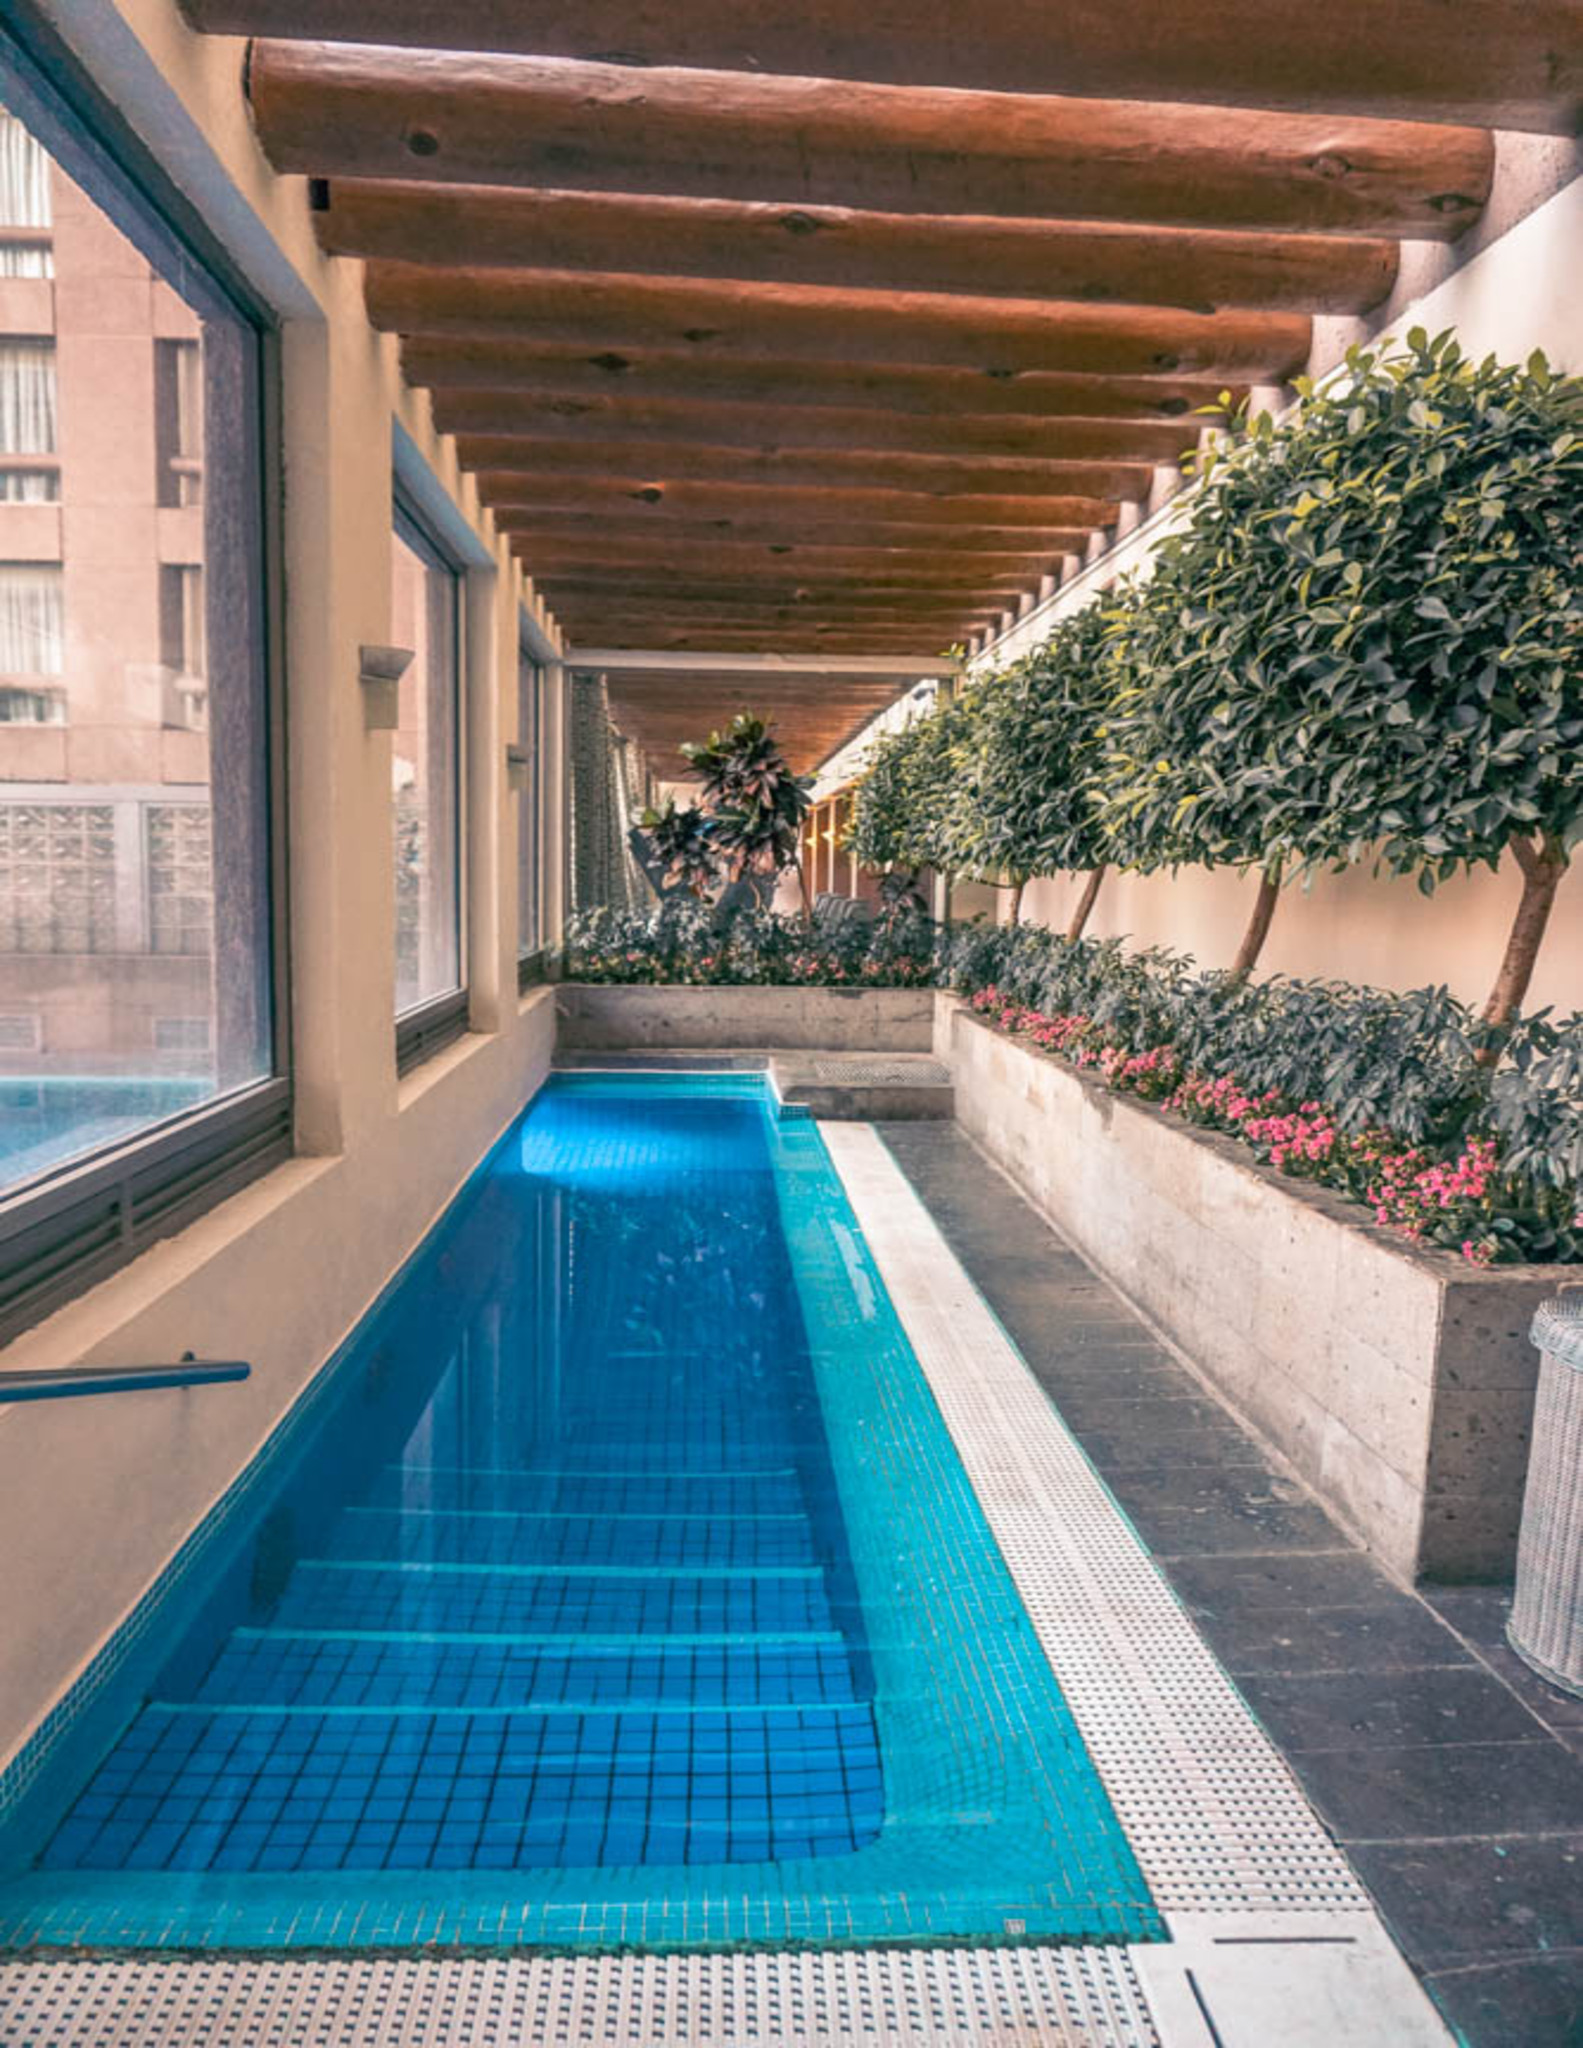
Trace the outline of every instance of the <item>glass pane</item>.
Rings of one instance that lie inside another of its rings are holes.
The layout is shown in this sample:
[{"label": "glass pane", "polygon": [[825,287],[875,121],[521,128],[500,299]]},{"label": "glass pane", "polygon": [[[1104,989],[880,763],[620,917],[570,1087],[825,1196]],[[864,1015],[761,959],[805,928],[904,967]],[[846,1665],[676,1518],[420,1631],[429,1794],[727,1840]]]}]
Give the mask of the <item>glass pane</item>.
[{"label": "glass pane", "polygon": [[[10,254],[0,301],[0,1192],[181,1111],[272,1073],[257,414],[257,335],[142,204],[4,70],[9,109],[0,113],[0,245]],[[167,446],[169,362],[185,365],[179,448]],[[188,484],[165,479],[174,452]]]},{"label": "glass pane", "polygon": [[396,903],[396,1014],[461,988],[457,694],[457,578],[403,518],[393,538],[392,620],[395,643],[415,651],[399,690],[399,722],[392,753]]},{"label": "glass pane", "polygon": [[540,707],[541,671],[528,654],[520,655],[518,685],[518,746],[529,762],[518,796],[518,956],[535,953],[541,945],[540,891],[541,887],[539,783],[540,763]]}]

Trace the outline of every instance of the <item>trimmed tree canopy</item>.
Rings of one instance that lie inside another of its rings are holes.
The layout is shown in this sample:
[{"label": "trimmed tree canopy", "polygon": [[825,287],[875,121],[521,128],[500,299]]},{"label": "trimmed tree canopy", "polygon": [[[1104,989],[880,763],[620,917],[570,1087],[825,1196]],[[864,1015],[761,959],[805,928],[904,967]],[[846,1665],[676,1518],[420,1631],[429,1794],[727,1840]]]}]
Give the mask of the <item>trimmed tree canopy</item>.
[{"label": "trimmed tree canopy", "polygon": [[1389,868],[1435,881],[1472,862],[1497,862],[1515,832],[1570,845],[1583,830],[1583,599],[1578,536],[1583,527],[1583,383],[1554,377],[1537,357],[1521,368],[1464,361],[1451,338],[1414,336],[1407,354],[1352,353],[1343,383],[1315,394],[1280,428],[1263,418],[1225,453],[1211,457],[1188,527],[1161,543],[1154,577],[1116,630],[1127,686],[1109,731],[1102,790],[1126,859],[1146,866],[1164,859],[1342,865],[1374,853]]},{"label": "trimmed tree canopy", "polygon": [[1098,736],[1113,690],[1104,617],[1092,604],[1056,623],[1045,642],[985,682],[970,700],[976,728],[966,759],[958,829],[964,848],[963,868],[985,878],[1002,875],[1016,885],[1034,877],[1099,867],[1110,857],[1088,783]]},{"label": "trimmed tree canopy", "polygon": [[845,842],[861,863],[870,868],[897,866],[915,871],[929,866],[947,874],[956,872],[963,838],[956,813],[962,785],[960,751],[970,743],[973,721],[972,698],[953,698],[942,693],[928,712],[881,736],[869,751],[867,769],[854,794],[853,819]]}]

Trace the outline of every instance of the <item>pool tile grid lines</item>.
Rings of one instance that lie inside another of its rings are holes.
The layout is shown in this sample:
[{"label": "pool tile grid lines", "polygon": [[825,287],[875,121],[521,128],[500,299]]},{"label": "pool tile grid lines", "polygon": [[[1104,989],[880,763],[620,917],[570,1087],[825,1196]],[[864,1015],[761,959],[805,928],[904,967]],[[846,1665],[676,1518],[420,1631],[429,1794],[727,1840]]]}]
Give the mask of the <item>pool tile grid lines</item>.
[{"label": "pool tile grid lines", "polygon": [[1226,2048],[1445,2048],[1451,2037],[1287,1766],[1247,1708],[873,1127],[841,1123],[819,1127],[858,1223],[1083,1736],[1166,1919],[1171,1942],[1131,1950],[1163,2038],[1221,2042]]},{"label": "pool tile grid lines", "polygon": [[[839,1941],[983,1932],[1028,1942],[1067,1928],[1115,1937],[1158,1924],[922,1383],[860,1247],[815,1131],[769,1117],[759,1077],[643,1081],[641,1094],[688,1117],[701,1096],[762,1124],[761,1138],[786,1153],[774,1195],[820,1243],[817,1310],[829,1327],[866,1329],[860,1359],[817,1345],[811,1358],[825,1410],[847,1420],[843,1498],[913,1516],[855,1545],[884,1622],[868,1653],[894,1675],[881,1689],[889,1827],[865,1846],[880,1813],[867,1710],[828,1695],[756,1702],[724,1744],[708,1710],[683,1715],[661,1689],[626,1702],[636,1752],[604,1749],[612,1716],[499,1711],[500,1666],[460,1661],[455,1643],[414,1648],[413,1635],[575,1632],[608,1638],[657,1624],[670,1636],[834,1634],[824,1572],[802,1564],[613,1567],[500,1555],[514,1516],[560,1531],[533,1466],[459,1468],[438,1430],[372,1474],[366,1492],[305,1547],[269,1620],[277,1638],[390,1632],[405,1638],[401,1711],[386,1712],[393,1663],[344,1672],[326,1697],[326,1666],[292,1651],[292,1684],[316,1669],[312,1698],[159,1699],[59,1832],[44,1879],[8,1890],[34,1937],[276,1945],[511,1940],[619,1943]],[[755,1473],[750,1541],[781,1541],[789,1467],[806,1504],[817,1427],[810,1418],[765,1437],[762,1396],[732,1371],[677,1401],[652,1349],[606,1333],[615,1380],[636,1369],[651,1432],[639,1438],[625,1399],[588,1434],[573,1385],[556,1485],[571,1483],[581,1510],[613,1470],[628,1530],[677,1532],[653,1513],[683,1474],[718,1473],[723,1443]],[[549,1183],[574,1174],[626,1205],[655,1142],[611,1116],[621,1085],[593,1075],[554,1083],[555,1115],[525,1127],[522,1158]],[[223,1691],[239,1660],[256,1679],[272,1657],[253,1634],[235,1641],[209,1680]],[[396,1544],[385,1516],[393,1492],[420,1510]],[[637,1888],[620,1864],[672,1865]],[[564,1863],[526,1893],[522,1868]],[[661,1808],[659,1828],[638,1829],[644,1801]],[[710,1878],[722,1846],[740,1862]],[[421,1874],[446,1869],[443,1898]],[[1060,1802],[1046,1780],[1060,1760]],[[925,1504],[917,1475],[937,1480]]]}]

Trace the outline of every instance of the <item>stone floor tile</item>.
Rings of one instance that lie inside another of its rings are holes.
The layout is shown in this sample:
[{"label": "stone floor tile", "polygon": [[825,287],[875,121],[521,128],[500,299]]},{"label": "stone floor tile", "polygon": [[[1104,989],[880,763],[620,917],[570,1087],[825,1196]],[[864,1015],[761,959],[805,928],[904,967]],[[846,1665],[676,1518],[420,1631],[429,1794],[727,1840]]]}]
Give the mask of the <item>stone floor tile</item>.
[{"label": "stone floor tile", "polygon": [[1426,1978],[1427,1987],[1459,2038],[1477,2048],[1583,2048],[1583,1953],[1510,1960],[1437,1972]]},{"label": "stone floor tile", "polygon": [[1302,1751],[1304,1784],[1327,1822],[1343,1842],[1583,1832],[1583,1763],[1543,1732],[1536,1741],[1402,1746],[1359,1746],[1349,1750]]},{"label": "stone floor tile", "polygon": [[1409,1942],[1430,1970],[1473,1958],[1541,1951],[1583,1950],[1583,1834],[1547,1839],[1356,1845],[1348,1852],[1399,1941]]},{"label": "stone floor tile", "polygon": [[[1428,1668],[1473,1665],[1471,1655],[1422,1608],[1393,1602],[1382,1605],[1357,1605],[1293,1611],[1274,1605],[1211,1615],[1195,1610],[1196,1619],[1225,1668],[1239,1680],[1250,1673],[1405,1673]],[[1183,1560],[1168,1565],[1168,1575],[1197,1560]]]},{"label": "stone floor tile", "polygon": [[1381,1673],[1352,1671],[1294,1676],[1275,1674],[1249,1675],[1239,1682],[1244,1696],[1272,1735],[1291,1754],[1310,1750],[1537,1740],[1545,1731],[1501,1681],[1475,1665]]}]

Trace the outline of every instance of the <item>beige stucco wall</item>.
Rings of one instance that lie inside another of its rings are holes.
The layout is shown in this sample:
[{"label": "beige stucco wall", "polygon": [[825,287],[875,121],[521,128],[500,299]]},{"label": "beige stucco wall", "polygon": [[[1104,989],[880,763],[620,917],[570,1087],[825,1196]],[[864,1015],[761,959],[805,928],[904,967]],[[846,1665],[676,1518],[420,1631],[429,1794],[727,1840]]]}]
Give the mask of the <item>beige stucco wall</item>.
[{"label": "beige stucco wall", "polygon": [[[57,27],[282,321],[284,654],[288,695],[291,1002],[300,1156],[1,1350],[0,1371],[222,1355],[250,1359],[255,1372],[245,1385],[0,1408],[0,1763],[9,1755],[114,1628],[421,1237],[546,1071],[555,1025],[550,991],[515,991],[517,798],[507,788],[503,749],[515,737],[517,645],[523,620],[547,660],[559,650],[555,631],[416,397],[401,386],[393,340],[373,333],[362,313],[360,266],[318,255],[301,179],[274,177],[251,138],[241,86],[242,42],[193,36],[168,0],[45,0]],[[390,734],[365,732],[357,677],[359,644],[390,642],[392,435],[401,441],[403,478],[466,559],[467,905],[472,1031],[399,1082],[393,1052],[394,926]],[[551,668],[544,736],[546,818],[561,818],[559,668]],[[549,930],[559,930],[561,862],[554,827],[546,834]]]},{"label": "beige stucco wall", "polygon": [[[1426,900],[1411,879],[1376,877],[1366,868],[1316,877],[1283,890],[1261,959],[1261,971],[1340,978],[1399,990],[1443,982],[1466,1001],[1482,1001],[1493,981],[1521,885],[1515,866],[1508,861],[1497,874],[1483,868],[1450,881]],[[1125,936],[1139,946],[1161,945],[1189,953],[1207,967],[1229,967],[1251,909],[1257,880],[1223,870],[1192,869],[1146,877],[1112,872],[1103,883],[1088,929],[1093,937]],[[1583,1010],[1583,869],[1574,868],[1564,880],[1527,1006],[1551,1004],[1564,1011]],[[1080,882],[1067,878],[1030,884],[1024,895],[1023,918],[1064,928],[1079,895]]]}]

